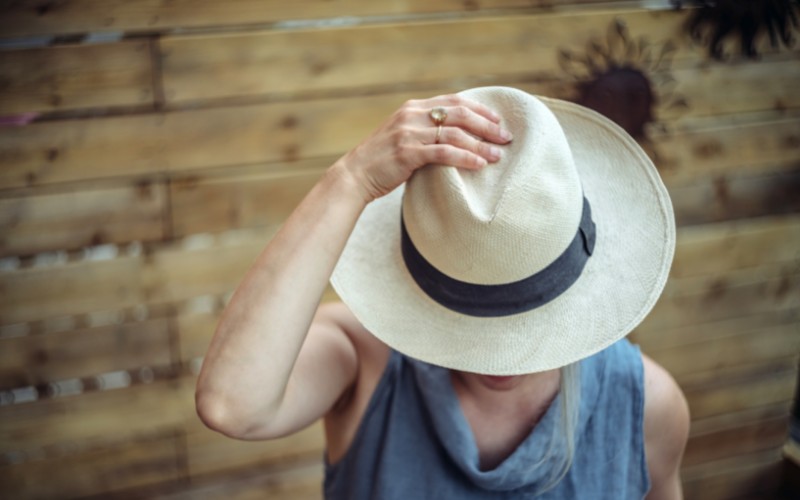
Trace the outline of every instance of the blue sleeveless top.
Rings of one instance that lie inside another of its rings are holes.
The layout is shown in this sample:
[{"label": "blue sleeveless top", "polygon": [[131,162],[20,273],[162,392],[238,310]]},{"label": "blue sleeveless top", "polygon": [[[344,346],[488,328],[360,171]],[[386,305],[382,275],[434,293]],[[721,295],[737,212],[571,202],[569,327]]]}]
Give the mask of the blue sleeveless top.
[{"label": "blue sleeveless top", "polygon": [[451,383],[449,370],[420,362],[393,351],[349,449],[343,458],[333,465],[326,462],[324,488],[325,498],[354,500],[369,499],[391,500],[428,499],[446,500],[539,498],[543,499],[622,500],[643,498],[650,487],[644,451],[643,421],[644,403],[643,366],[639,350],[625,339],[580,362],[581,397],[572,467],[555,486],[541,494],[542,487],[553,477],[553,469],[565,452],[557,446],[548,452],[558,431],[561,408],[558,394],[531,433],[506,460],[492,470],[480,471],[478,448]]}]

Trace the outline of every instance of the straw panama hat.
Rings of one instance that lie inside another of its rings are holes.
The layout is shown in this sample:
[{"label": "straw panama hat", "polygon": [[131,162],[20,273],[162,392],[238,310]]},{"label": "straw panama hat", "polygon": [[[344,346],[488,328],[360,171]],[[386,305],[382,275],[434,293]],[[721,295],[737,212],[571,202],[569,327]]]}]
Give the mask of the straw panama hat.
[{"label": "straw panama hat", "polygon": [[674,217],[669,196],[654,165],[634,140],[608,118],[573,103],[531,95],[505,86],[465,90],[460,95],[487,105],[502,117],[502,125],[511,131],[515,139],[504,148],[502,160],[477,171],[430,165],[418,169],[405,185],[366,206],[330,279],[335,290],[365,327],[388,346],[408,356],[446,368],[491,375],[516,375],[558,368],[594,354],[627,335],[651,311],[667,280],[675,245]]}]

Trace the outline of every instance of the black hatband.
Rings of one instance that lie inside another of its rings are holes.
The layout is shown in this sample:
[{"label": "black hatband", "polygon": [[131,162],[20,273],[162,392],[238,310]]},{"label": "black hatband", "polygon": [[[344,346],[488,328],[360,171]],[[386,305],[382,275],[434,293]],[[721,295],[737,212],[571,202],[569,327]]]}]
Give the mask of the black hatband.
[{"label": "black hatband", "polygon": [[516,314],[532,310],[551,301],[563,293],[577,281],[594,249],[595,241],[595,225],[591,216],[591,206],[584,196],[582,218],[576,235],[565,251],[547,267],[531,276],[515,282],[491,285],[474,284],[458,280],[444,274],[427,261],[418,251],[408,234],[401,214],[401,244],[403,259],[413,279],[428,296],[445,307],[457,312],[472,316],[483,317],[496,317]]}]

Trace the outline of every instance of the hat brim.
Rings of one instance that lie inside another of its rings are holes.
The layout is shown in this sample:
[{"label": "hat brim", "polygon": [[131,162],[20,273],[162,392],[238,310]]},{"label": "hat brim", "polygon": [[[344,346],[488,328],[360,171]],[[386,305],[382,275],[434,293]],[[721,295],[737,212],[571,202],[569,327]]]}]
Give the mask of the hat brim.
[{"label": "hat brim", "polygon": [[627,335],[646,317],[661,293],[668,277],[675,246],[675,226],[670,198],[654,165],[634,140],[613,122],[593,111],[572,103],[542,97],[538,98],[553,112],[566,134],[597,229],[595,250],[579,278],[568,290],[549,303],[528,312],[489,319],[456,313],[431,300],[418,286],[406,269],[400,250],[402,187],[366,206],[330,279],[335,291],[367,329],[393,349],[425,362],[462,371],[494,375],[515,375],[559,368],[594,354]]}]

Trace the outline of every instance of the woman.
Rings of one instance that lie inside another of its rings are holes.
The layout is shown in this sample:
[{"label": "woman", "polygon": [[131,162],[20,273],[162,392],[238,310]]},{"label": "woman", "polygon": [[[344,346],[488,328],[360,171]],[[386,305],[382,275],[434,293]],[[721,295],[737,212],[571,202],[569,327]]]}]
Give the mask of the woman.
[{"label": "woman", "polygon": [[[571,103],[534,97],[515,89],[491,87],[406,103],[373,134],[329,168],[258,258],[227,306],[206,357],[197,385],[197,411],[208,427],[238,439],[273,439],[296,432],[323,416],[327,441],[325,493],[328,498],[629,498],[680,499],[679,464],[688,434],[688,411],[682,393],[670,376],[622,338],[646,316],[663,288],[674,251],[674,225],[670,201],[654,167],[633,140],[603,117]],[[330,278],[345,304],[317,305]]]}]

